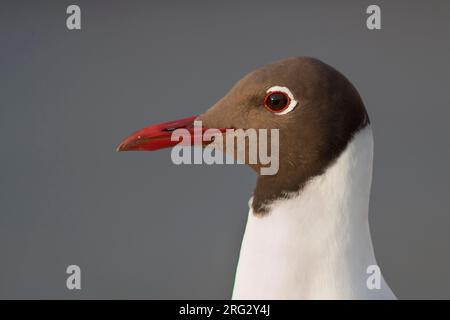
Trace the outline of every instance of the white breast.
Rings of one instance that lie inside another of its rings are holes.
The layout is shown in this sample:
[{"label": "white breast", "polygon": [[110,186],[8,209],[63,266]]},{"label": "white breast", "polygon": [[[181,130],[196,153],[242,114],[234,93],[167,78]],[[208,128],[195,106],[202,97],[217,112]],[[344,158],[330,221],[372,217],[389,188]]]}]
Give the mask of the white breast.
[{"label": "white breast", "polygon": [[233,293],[233,299],[372,299],[395,298],[385,281],[381,279],[381,289],[368,289],[366,282],[369,276],[366,272],[368,265],[376,265],[368,223],[368,207],[372,172],[373,142],[371,129],[368,127],[358,132],[334,164],[329,167],[324,174],[311,180],[298,195],[290,195],[289,199],[278,200],[271,205],[270,213],[262,217],[255,216],[250,209],[246,228],[242,244]]}]

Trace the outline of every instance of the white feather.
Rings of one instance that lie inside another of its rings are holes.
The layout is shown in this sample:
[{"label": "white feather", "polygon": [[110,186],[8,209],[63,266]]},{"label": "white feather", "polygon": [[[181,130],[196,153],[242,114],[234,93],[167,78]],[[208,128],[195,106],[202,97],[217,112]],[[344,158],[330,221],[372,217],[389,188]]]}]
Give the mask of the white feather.
[{"label": "white feather", "polygon": [[250,209],[246,228],[242,244],[233,293],[233,299],[395,299],[394,295],[383,278],[380,289],[368,289],[366,283],[369,276],[366,272],[368,265],[376,265],[368,223],[368,207],[372,174],[373,142],[371,128],[367,127],[356,134],[345,150],[323,175],[313,178],[300,193],[293,195],[288,199],[278,200],[271,205],[269,214],[261,217],[255,216]]}]

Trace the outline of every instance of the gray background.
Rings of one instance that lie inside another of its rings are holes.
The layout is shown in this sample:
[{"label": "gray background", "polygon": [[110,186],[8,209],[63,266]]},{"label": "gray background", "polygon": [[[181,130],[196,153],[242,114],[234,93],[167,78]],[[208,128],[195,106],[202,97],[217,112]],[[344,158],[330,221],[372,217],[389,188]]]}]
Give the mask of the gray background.
[{"label": "gray background", "polygon": [[[234,82],[253,69],[281,58],[297,55],[315,56],[341,70],[360,91],[370,115],[375,135],[375,157],[370,219],[376,255],[385,277],[399,298],[450,298],[450,245],[449,178],[450,149],[448,145],[450,1],[284,1],[222,2],[203,1],[165,2],[135,1],[1,1],[0,10],[0,298],[229,298],[247,213],[247,203],[255,183],[255,175],[245,166],[174,166],[168,150],[155,153],[115,153],[115,146],[129,133],[148,124],[200,113],[225,94]],[[382,6],[382,31],[368,31],[365,26],[365,8],[374,2]],[[68,31],[65,24],[67,5],[77,3],[82,8],[82,31]],[[82,267],[82,291],[67,291],[65,269],[70,263]]]}]

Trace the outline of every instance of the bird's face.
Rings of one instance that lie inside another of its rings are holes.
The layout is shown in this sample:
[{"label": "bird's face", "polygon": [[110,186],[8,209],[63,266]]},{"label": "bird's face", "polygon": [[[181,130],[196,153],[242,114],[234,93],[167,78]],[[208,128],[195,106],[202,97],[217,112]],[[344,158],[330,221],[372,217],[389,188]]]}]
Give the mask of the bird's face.
[{"label": "bird's face", "polygon": [[[136,132],[120,144],[117,151],[144,150],[155,150],[176,145],[178,141],[171,141],[170,136],[176,128],[185,128],[194,134],[193,125],[195,120],[201,120],[203,129],[216,128],[222,131],[226,129],[268,129],[270,139],[270,129],[279,129],[279,144],[280,170],[284,171],[293,166],[309,171],[315,171],[324,166],[348,139],[349,128],[362,121],[360,117],[366,117],[365,111],[358,94],[351,84],[339,73],[327,65],[317,60],[309,58],[290,58],[265,66],[250,73],[236,83],[228,93],[207,111],[200,115],[147,127]],[[260,165],[253,165],[254,170]],[[349,95],[352,99],[347,101]]]},{"label": "bird's face", "polygon": [[[305,161],[308,155],[315,156],[321,147],[318,142],[325,136],[329,128],[318,123],[325,120],[326,116],[321,109],[326,99],[325,95],[319,93],[322,79],[318,67],[313,60],[293,58],[281,61],[264,67],[252,72],[237,82],[230,92],[204,113],[197,118],[206,128],[217,128],[252,129],[266,129],[270,140],[271,129],[277,129],[279,134],[279,158],[280,170],[287,170],[291,166],[298,164],[300,157]],[[249,165],[258,172],[261,164]],[[247,148],[247,153],[245,159],[249,159]],[[235,155],[237,150],[231,150]],[[272,144],[268,143],[269,150]]]},{"label": "bird's face", "polygon": [[[203,131],[209,128],[215,128],[223,132],[227,129],[267,129],[270,137],[270,129],[278,129],[279,137],[279,171],[274,177],[260,178],[255,192],[255,196],[274,198],[278,193],[295,191],[310,178],[319,174],[341,153],[356,131],[368,124],[368,117],[362,101],[356,90],[344,76],[331,67],[315,59],[309,58],[289,58],[265,66],[250,73],[236,83],[230,91],[214,105],[201,115],[148,127],[138,131],[123,141],[118,147],[118,151],[140,150],[155,150],[176,145],[178,141],[171,141],[170,136],[175,129],[183,128],[194,134],[194,120],[202,120]],[[252,168],[256,170],[261,166],[258,161]],[[228,134],[223,134],[225,141]]]}]

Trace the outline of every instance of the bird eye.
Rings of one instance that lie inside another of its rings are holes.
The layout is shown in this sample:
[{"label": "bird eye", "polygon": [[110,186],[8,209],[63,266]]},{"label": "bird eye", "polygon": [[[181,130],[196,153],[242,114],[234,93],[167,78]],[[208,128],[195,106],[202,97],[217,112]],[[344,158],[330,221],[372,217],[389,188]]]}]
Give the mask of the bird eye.
[{"label": "bird eye", "polygon": [[279,115],[285,114],[293,110],[297,103],[289,89],[285,87],[274,86],[269,89],[264,99],[264,104],[267,109],[273,113]]},{"label": "bird eye", "polygon": [[282,112],[289,104],[289,98],[285,93],[281,92],[272,92],[267,95],[264,102],[265,105],[270,111],[275,112]]}]

